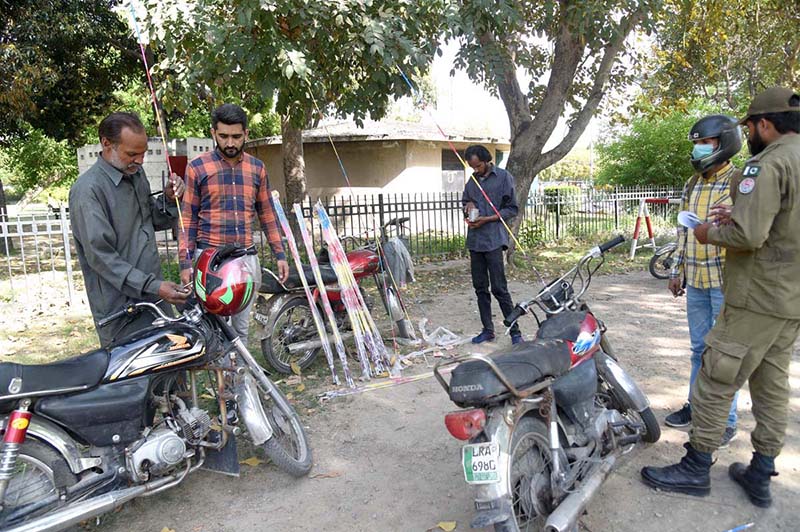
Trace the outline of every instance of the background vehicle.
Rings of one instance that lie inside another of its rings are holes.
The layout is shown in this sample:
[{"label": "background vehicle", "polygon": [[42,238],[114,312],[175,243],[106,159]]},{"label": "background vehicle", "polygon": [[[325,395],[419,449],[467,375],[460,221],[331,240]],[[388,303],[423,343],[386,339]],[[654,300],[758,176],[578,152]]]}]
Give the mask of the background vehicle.
[{"label": "background vehicle", "polygon": [[[463,446],[461,461],[467,483],[474,485],[477,515],[471,524],[475,527],[494,526],[497,531],[542,530],[562,532],[574,530],[579,517],[618,459],[639,442],[656,442],[661,431],[644,393],[618,363],[606,336],[606,327],[581,299],[608,250],[625,240],[620,237],[590,250],[570,271],[541,290],[534,298],[518,305],[505,323],[508,327],[525,313],[532,312],[540,325],[535,339],[485,356],[475,353],[439,363],[434,373],[454,403],[463,409],[445,415],[445,424],[452,436],[469,442]],[[449,383],[443,378],[441,368],[455,364]],[[541,321],[534,309],[544,313]]]},{"label": "background vehicle", "polygon": [[0,409],[4,431],[0,457],[0,529],[16,532],[61,530],[113,509],[134,498],[153,495],[180,484],[191,472],[203,467],[231,474],[239,473],[235,439],[245,430],[255,446],[261,448],[277,467],[296,477],[309,473],[313,460],[305,432],[293,407],[266,375],[227,322],[196,303],[187,306],[178,318],[167,316],[157,305],[145,302],[132,305],[100,322],[98,327],[146,311],[155,315],[153,325],[102,349],[52,364],[34,366],[0,363]]},{"label": "background vehicle", "polygon": [[649,271],[656,279],[669,279],[670,273],[674,264],[674,260],[673,255],[677,249],[677,244],[673,241],[662,246],[655,250],[654,254],[649,263]]},{"label": "background vehicle", "polygon": [[[311,365],[321,350],[322,344],[314,324],[313,317],[296,268],[292,268],[289,278],[282,284],[273,273],[264,268],[254,317],[259,327],[262,351],[269,366],[284,374],[292,374],[292,362],[302,370]],[[350,236],[341,238],[343,245],[356,248],[346,254],[355,278],[360,286],[365,279],[374,279],[384,307],[394,326],[397,338],[415,340],[413,325],[408,321],[403,301],[387,271],[387,264],[384,247],[389,240],[389,230],[393,228],[400,239],[404,240],[405,225],[410,219],[406,217],[392,219],[381,228],[380,246],[373,240]],[[329,263],[327,250],[323,249],[318,255],[320,269],[328,298],[334,311],[339,331],[347,331],[350,326],[335,272]],[[309,266],[304,265],[304,273],[323,317],[324,312],[319,301],[319,289]],[[347,338],[348,334],[343,332],[342,337]]]}]

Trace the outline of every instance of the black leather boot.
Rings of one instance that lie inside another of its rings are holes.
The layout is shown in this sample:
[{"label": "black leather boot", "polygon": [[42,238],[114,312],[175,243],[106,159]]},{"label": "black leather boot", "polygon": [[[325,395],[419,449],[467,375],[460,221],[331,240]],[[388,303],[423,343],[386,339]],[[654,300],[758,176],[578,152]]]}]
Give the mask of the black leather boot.
[{"label": "black leather boot", "polygon": [[644,467],[641,471],[642,479],[646,485],[666,491],[683,493],[696,496],[707,496],[710,492],[710,482],[709,471],[712,464],[712,454],[696,450],[687,442],[684,446],[687,452],[678,464],[662,467]]},{"label": "black leather boot", "polygon": [[770,457],[754,452],[749,466],[738,462],[734,463],[729,466],[729,476],[742,487],[753,504],[762,508],[768,508],[772,502],[770,490],[770,481],[772,476],[777,476],[778,474],[774,469],[774,457]]}]

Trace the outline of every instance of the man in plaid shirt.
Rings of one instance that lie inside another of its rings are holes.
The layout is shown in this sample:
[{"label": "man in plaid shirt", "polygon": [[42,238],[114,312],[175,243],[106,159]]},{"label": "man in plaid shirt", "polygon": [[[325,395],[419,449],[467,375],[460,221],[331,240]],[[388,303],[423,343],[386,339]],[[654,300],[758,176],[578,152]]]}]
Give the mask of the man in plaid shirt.
[{"label": "man in plaid shirt", "polygon": [[[691,344],[690,396],[699,370],[705,345],[704,338],[711,329],[723,304],[722,279],[723,275],[724,249],[713,245],[700,244],[687,228],[681,226],[678,230],[677,258],[672,268],[668,288],[675,298],[686,293],[687,301],[687,314]],[[684,188],[680,210],[693,212],[702,220],[709,220],[712,206],[731,205],[729,192],[731,177],[737,172],[729,160],[738,153],[742,146],[741,133],[736,119],[723,115],[712,115],[703,118],[692,127],[688,138],[694,143],[691,160],[692,164],[698,173],[689,180]],[[665,424],[672,427],[685,427],[691,424],[691,405],[688,401],[682,408],[666,417]],[[736,434],[738,391],[732,401],[726,429],[720,447],[726,447]]]},{"label": "man in plaid shirt", "polygon": [[[283,282],[288,278],[289,270],[271,201],[268,179],[264,163],[242,151],[248,135],[246,113],[240,106],[225,103],[213,111],[211,134],[216,142],[216,149],[191,160],[186,171],[186,190],[183,196],[181,214],[186,231],[181,236],[179,249],[180,255],[181,281],[185,285],[191,281],[192,263],[202,249],[236,243],[246,247],[253,244],[253,224],[257,216],[277,260],[278,276]],[[252,301],[248,308],[232,317],[231,324],[246,345]],[[258,261],[255,255],[251,260]]]}]

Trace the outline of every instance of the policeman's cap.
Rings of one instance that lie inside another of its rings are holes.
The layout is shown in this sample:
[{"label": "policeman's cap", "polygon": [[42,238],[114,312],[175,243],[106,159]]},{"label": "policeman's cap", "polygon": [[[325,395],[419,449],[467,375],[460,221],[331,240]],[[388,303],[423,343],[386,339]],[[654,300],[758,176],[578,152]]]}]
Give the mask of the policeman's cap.
[{"label": "policeman's cap", "polygon": [[790,99],[798,94],[790,89],[776,86],[765,90],[754,97],[748,109],[745,117],[740,120],[740,124],[745,124],[751,117],[771,113],[796,112],[800,112],[800,107],[796,106],[790,106]]}]

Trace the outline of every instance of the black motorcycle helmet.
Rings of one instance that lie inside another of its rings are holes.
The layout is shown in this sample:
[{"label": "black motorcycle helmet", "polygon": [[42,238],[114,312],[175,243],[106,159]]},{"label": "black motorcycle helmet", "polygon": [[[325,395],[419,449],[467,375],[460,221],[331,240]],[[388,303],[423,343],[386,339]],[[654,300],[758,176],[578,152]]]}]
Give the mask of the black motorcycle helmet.
[{"label": "black motorcycle helmet", "polygon": [[729,160],[741,150],[742,144],[742,134],[737,119],[726,115],[718,114],[704,117],[694,124],[689,133],[688,140],[693,141],[711,138],[719,138],[719,147],[709,155],[698,159],[691,158],[692,165],[696,171],[703,173],[713,166]]}]

